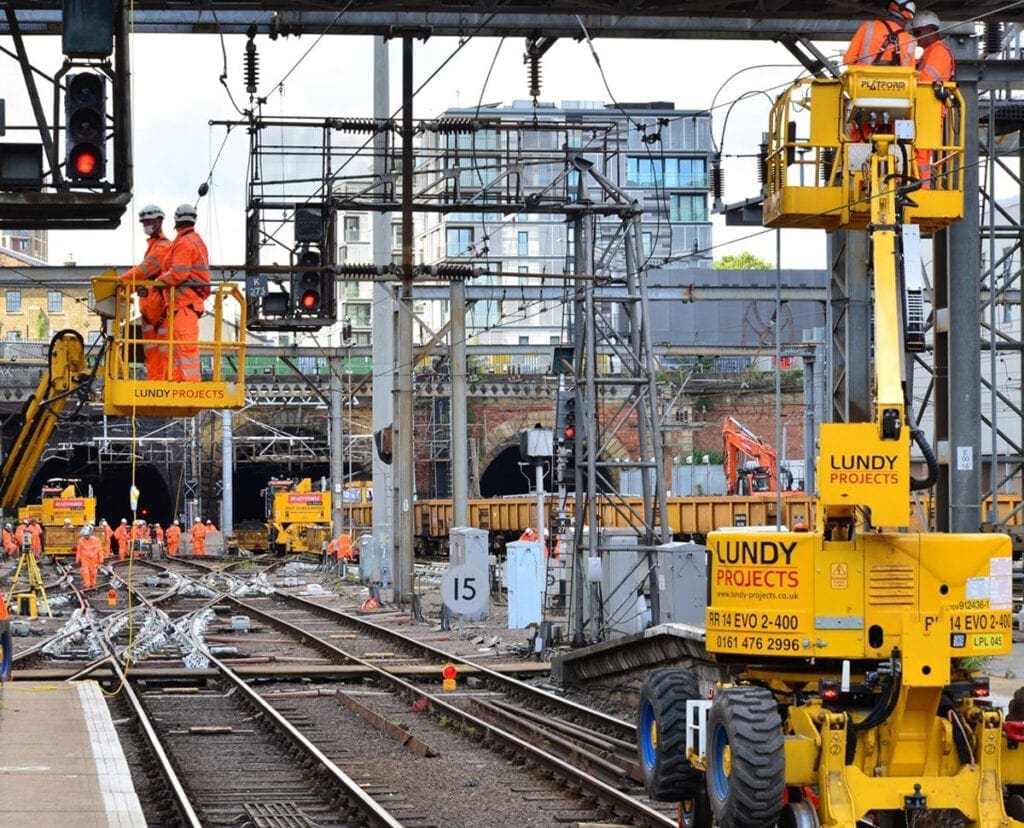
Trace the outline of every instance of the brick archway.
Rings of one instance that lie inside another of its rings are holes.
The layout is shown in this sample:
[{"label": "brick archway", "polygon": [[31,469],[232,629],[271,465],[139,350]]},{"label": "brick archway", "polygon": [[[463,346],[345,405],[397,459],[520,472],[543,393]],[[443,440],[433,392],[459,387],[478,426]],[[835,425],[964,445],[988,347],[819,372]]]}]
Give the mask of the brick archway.
[{"label": "brick archway", "polygon": [[[519,424],[508,420],[488,430],[483,437],[480,448],[479,471],[480,478],[501,453],[510,447],[519,447],[519,433],[524,428]],[[624,457],[631,456],[625,445],[616,437],[607,446],[606,452],[608,456]],[[532,422],[539,422],[543,428],[554,429],[554,412],[550,414],[535,417]]]}]

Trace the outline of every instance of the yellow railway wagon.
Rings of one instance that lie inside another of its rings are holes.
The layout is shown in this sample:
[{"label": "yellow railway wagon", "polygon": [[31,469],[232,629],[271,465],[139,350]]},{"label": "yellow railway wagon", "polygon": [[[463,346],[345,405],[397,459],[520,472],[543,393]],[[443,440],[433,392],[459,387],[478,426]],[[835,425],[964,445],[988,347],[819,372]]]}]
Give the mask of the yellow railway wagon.
[{"label": "yellow railway wagon", "polygon": [[[724,527],[741,525],[752,526],[781,524],[791,529],[801,526],[812,529],[815,515],[815,498],[804,493],[787,493],[781,497],[782,513],[778,521],[778,502],[775,495],[689,497],[669,497],[666,502],[667,522],[674,537],[701,540],[711,531]],[[467,508],[469,526],[510,537],[537,523],[535,496],[470,499]],[[423,546],[433,549],[444,548],[453,523],[453,507],[449,499],[420,499],[414,505],[415,533]],[[598,519],[603,527],[628,528],[639,522],[631,516],[640,513],[641,498],[624,498],[619,506],[614,501],[598,498]],[[358,503],[345,503],[345,523],[369,528],[372,524],[372,503],[364,500]],[[1010,514],[1021,502],[1020,495],[1000,495],[1000,518],[1008,525],[1022,525],[1020,516]],[[912,515],[912,524],[927,532],[929,527],[920,517],[922,513],[932,520],[932,502],[930,497],[920,497],[920,509],[912,500],[908,505]],[[545,524],[550,525],[555,501],[549,497],[544,500]],[[571,516],[574,510],[574,501],[570,499],[567,505]],[[989,498],[983,507],[987,515]]]},{"label": "yellow railway wagon", "polygon": [[672,497],[667,500],[668,522],[673,534],[691,537],[703,537],[713,530],[725,527],[771,525],[779,523],[791,529],[800,524],[809,528],[813,521],[815,500],[811,497],[786,495],[781,498],[782,512],[780,518],[778,510],[779,499],[772,496],[727,496],[700,498],[686,497]]}]

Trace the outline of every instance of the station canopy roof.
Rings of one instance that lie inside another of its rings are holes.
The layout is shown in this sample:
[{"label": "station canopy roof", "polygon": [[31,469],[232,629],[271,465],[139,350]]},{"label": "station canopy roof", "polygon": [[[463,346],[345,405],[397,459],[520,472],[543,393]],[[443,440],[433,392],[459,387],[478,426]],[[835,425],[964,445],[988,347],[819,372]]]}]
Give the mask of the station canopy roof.
[{"label": "station canopy roof", "polygon": [[[213,0],[203,3],[136,0],[131,6],[135,31],[244,33],[254,23],[260,33],[370,33],[396,36],[513,35],[582,36],[584,26],[590,37],[637,37],[767,39],[796,35],[813,39],[838,40],[848,36],[859,22],[877,15],[885,9],[885,2],[839,2],[835,0],[589,0],[583,3],[566,0],[522,0],[466,2],[439,0],[293,0],[289,2],[256,2],[252,0]],[[919,9],[935,12],[945,26],[986,22],[1024,22],[1024,4],[979,0],[967,5],[960,0],[930,0],[918,3]],[[4,5],[18,10],[18,19],[24,33],[57,33],[60,25],[60,0],[15,0]],[[9,31],[9,22],[0,17],[0,35]]]}]

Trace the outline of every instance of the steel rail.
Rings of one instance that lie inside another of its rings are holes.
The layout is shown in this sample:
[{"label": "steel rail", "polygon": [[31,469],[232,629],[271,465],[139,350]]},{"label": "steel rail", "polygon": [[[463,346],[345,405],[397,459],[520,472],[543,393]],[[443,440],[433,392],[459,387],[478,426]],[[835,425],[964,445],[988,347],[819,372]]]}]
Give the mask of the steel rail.
[{"label": "steel rail", "polygon": [[[426,691],[392,673],[386,668],[348,653],[311,633],[235,598],[231,601],[278,626],[292,630],[298,635],[318,642],[323,648],[335,651],[347,659],[375,673],[380,679],[399,688],[415,698],[427,701],[433,708],[462,723],[466,730],[481,734],[484,741],[491,739],[547,768],[557,777],[572,780],[572,784],[612,809],[615,813],[630,819],[632,825],[657,826],[676,826],[676,822],[585,770],[492,723],[480,718],[437,695]],[[567,704],[584,714],[597,714],[598,718],[620,725],[628,725],[620,720],[587,709],[573,703]],[[373,624],[367,624],[377,632],[405,640],[403,636]],[[316,603],[295,599],[312,611],[327,609]],[[421,647],[439,656],[440,660],[453,660],[451,656],[429,647]],[[541,692],[545,702],[560,703],[565,701]],[[487,675],[503,682],[504,677],[490,670]],[[350,618],[354,617],[330,609],[329,614]],[[465,664],[472,663],[463,659],[455,659]],[[287,599],[296,598],[280,592]],[[423,646],[410,639],[410,644]]]},{"label": "steel rail", "polygon": [[146,741],[151,754],[157,762],[167,788],[173,798],[180,817],[185,824],[194,828],[202,828],[202,824],[181,781],[176,772],[144,707],[132,688],[125,674],[112,653],[114,648],[109,639],[104,638],[103,642],[108,651],[107,659],[121,686],[119,692],[129,704]]}]

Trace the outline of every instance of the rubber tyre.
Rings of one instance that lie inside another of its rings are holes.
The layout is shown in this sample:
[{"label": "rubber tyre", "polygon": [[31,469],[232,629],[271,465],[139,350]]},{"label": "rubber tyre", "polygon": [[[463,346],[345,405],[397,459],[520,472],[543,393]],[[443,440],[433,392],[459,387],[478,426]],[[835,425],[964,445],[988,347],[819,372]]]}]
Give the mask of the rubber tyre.
[{"label": "rubber tyre", "polygon": [[777,703],[769,690],[758,687],[743,686],[727,688],[716,695],[709,714],[707,758],[707,790],[714,818],[725,828],[764,828],[778,823],[783,804],[785,768],[782,725]]},{"label": "rubber tyre", "polygon": [[641,686],[637,726],[639,759],[647,796],[656,801],[676,802],[695,797],[702,786],[702,774],[691,766],[685,754],[686,734],[686,701],[700,697],[698,681],[695,673],[677,668],[665,668],[648,672]]},{"label": "rubber tyre", "polygon": [[0,681],[6,682],[10,680],[12,666],[13,652],[10,630],[10,621],[4,621],[0,623],[0,652]]}]

